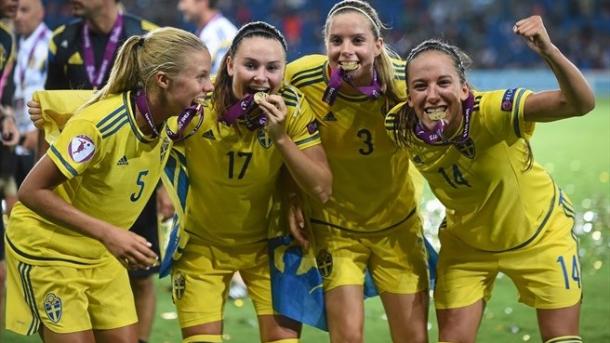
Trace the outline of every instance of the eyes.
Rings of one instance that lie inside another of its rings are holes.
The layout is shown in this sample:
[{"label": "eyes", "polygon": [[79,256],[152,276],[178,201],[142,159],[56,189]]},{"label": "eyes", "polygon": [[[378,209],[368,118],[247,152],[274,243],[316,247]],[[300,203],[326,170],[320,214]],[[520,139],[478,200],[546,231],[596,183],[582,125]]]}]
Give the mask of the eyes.
[{"label": "eyes", "polygon": [[[352,39],[348,39],[352,44],[356,46],[360,46],[364,44],[366,41],[366,37],[362,35],[356,35],[352,37],[350,38]],[[339,46],[344,43],[344,38],[340,36],[336,35],[331,35],[329,39],[329,42],[331,46]]]},{"label": "eyes", "polygon": [[[247,70],[252,71],[256,71],[262,64],[255,61],[246,61],[242,64]],[[275,72],[281,69],[281,63],[277,62],[271,62],[263,65],[266,70],[270,72]]]},{"label": "eyes", "polygon": [[436,84],[438,87],[443,88],[447,88],[451,87],[453,83],[451,78],[445,77],[444,77],[435,81],[421,80],[417,80],[413,81],[411,87],[410,85],[410,89],[418,91],[424,91],[431,85]]}]

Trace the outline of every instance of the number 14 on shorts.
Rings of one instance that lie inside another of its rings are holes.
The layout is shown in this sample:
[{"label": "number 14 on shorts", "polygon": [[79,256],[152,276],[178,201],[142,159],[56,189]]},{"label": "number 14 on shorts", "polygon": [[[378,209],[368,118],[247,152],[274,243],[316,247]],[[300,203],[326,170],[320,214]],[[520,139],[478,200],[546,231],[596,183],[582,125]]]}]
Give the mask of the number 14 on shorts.
[{"label": "number 14 on shorts", "polygon": [[[580,277],[580,273],[578,260],[576,256],[572,254],[571,269],[571,278],[577,285],[579,289],[581,286]],[[570,289],[570,280],[568,270],[568,266],[566,260],[563,256],[559,256],[556,261],[561,267],[565,284],[565,289]]]}]

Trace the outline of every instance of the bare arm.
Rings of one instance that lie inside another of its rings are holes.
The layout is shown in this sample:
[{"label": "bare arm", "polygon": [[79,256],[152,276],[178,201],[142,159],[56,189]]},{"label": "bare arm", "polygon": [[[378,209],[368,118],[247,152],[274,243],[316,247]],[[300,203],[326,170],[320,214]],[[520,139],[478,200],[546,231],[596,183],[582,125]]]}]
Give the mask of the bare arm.
[{"label": "bare arm", "polygon": [[559,84],[560,90],[538,92],[528,97],[524,106],[524,118],[529,121],[548,122],[585,114],[591,111],[595,105],[595,101],[593,92],[580,70],[563,55],[559,49],[552,43],[540,16],[533,16],[518,21],[513,28],[515,34],[523,36],[526,40],[529,47],[540,55],[551,68]]},{"label": "bare arm", "polygon": [[268,127],[271,138],[282,155],[285,164],[297,185],[306,193],[315,199],[324,203],[330,198],[332,187],[332,175],[326,157],[325,153],[321,145],[314,146],[301,150],[297,146],[288,135],[285,128],[286,112],[286,107],[281,97],[277,95],[271,95],[259,105],[267,115],[269,120]]},{"label": "bare arm", "polygon": [[19,190],[18,195],[20,201],[29,208],[44,217],[82,234],[98,240],[103,243],[111,253],[130,268],[146,268],[152,266],[157,260],[155,253],[149,248],[150,244],[144,238],[126,230],[116,227],[102,220],[93,217],[77,209],[53,192],[56,187],[67,180],[47,155],[44,155],[27,176]]}]

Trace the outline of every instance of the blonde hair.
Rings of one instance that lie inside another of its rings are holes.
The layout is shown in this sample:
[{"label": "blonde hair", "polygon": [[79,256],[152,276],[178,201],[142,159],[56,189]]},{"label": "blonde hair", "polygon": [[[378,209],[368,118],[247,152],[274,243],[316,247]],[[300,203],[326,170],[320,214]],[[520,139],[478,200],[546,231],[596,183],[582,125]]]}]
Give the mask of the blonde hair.
[{"label": "blonde hair", "polygon": [[[375,9],[371,7],[368,3],[358,0],[344,0],[334,5],[329,12],[327,16],[323,31],[326,43],[328,40],[328,30],[331,21],[334,16],[340,13],[344,13],[349,11],[359,13],[369,20],[372,33],[376,39],[382,38],[382,30],[389,29],[381,21]],[[375,58],[375,63],[382,90],[389,99],[394,103],[402,101],[399,91],[394,84],[395,72],[391,58],[399,59],[398,54],[391,49],[388,45],[384,43],[383,48],[380,55]]]},{"label": "blonde hair", "polygon": [[116,94],[139,88],[147,89],[155,83],[151,81],[156,72],[162,71],[171,76],[177,75],[185,66],[190,53],[200,50],[207,51],[206,47],[198,37],[191,33],[177,28],[166,27],[155,29],[141,36],[132,36],[125,41],[118,53],[110,73],[108,81],[105,86],[98,91],[93,96],[83,107],[94,103],[112,94]]}]

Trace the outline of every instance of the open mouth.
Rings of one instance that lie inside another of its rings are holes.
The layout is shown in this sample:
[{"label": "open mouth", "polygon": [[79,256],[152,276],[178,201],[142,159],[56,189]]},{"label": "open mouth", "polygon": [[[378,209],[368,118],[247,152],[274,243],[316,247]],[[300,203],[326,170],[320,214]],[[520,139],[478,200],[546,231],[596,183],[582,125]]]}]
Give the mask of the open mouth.
[{"label": "open mouth", "polygon": [[359,63],[355,61],[342,61],[344,62],[339,62],[340,68],[345,71],[348,72],[350,72],[358,69],[359,67]]},{"label": "open mouth", "polygon": [[447,106],[441,106],[437,107],[431,108],[426,108],[425,111],[426,114],[430,120],[436,121],[444,119],[447,117]]}]

